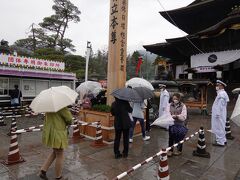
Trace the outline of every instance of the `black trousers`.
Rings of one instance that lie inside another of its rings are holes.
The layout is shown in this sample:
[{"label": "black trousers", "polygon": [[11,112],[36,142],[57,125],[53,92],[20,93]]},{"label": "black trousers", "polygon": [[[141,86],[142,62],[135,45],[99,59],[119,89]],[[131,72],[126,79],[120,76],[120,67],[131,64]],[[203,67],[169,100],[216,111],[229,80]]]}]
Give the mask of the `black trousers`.
[{"label": "black trousers", "polygon": [[128,155],[129,143],[129,129],[118,129],[116,130],[115,128],[115,134],[114,147],[114,151],[115,155],[118,154],[120,154],[119,148],[120,146],[121,135],[123,134],[123,152],[121,152],[125,155]]},{"label": "black trousers", "polygon": [[146,112],[146,131],[149,132],[151,128],[150,125],[149,113],[149,109],[147,107]]},{"label": "black trousers", "polygon": [[[171,125],[169,128],[169,147],[171,147],[174,143],[178,143],[180,141],[184,139],[184,136],[180,136],[176,134],[171,133],[171,129],[170,131]],[[183,144],[179,144],[177,147],[178,151],[182,152]],[[173,151],[173,149],[169,150],[172,151]]]}]

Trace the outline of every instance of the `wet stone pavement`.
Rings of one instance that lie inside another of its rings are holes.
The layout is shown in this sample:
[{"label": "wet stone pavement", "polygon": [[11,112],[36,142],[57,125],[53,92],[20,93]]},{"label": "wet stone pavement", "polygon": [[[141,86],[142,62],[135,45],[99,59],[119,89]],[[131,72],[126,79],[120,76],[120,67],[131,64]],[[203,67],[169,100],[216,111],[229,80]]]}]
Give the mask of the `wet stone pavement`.
[{"label": "wet stone pavement", "polygon": [[[135,137],[133,142],[130,146],[128,158],[114,159],[112,144],[101,148],[95,148],[90,146],[93,140],[84,139],[73,144],[70,137],[69,147],[65,151],[65,159],[63,173],[64,179],[73,180],[103,180],[112,179],[128,169],[160,151],[161,148],[166,148],[168,144],[168,132],[163,129],[153,127],[149,134],[151,137],[150,141],[143,141],[140,135]],[[236,138],[233,140],[228,140],[227,147],[216,147],[211,145],[214,139],[210,132],[205,131],[207,150],[211,155],[211,159],[193,156],[192,151],[196,149],[198,135],[184,144],[182,156],[175,156],[168,158],[168,162],[170,175],[170,179],[177,180],[225,180],[240,179],[240,128],[231,122],[232,135]],[[38,176],[39,169],[51,150],[42,145],[41,140],[41,132],[24,133],[18,136],[19,147],[21,156],[25,159],[25,162],[9,166],[0,164],[0,179],[3,180],[36,180],[40,179]],[[156,158],[125,177],[122,179],[139,180],[151,180],[157,179],[157,174],[159,163],[159,158]],[[205,130],[210,129],[210,116],[204,116],[200,115],[199,111],[190,111],[188,126],[189,130],[188,135],[192,134],[198,130],[200,126],[204,126]],[[9,147],[10,137],[6,135],[9,131],[11,119],[4,119],[8,126],[0,127],[0,157],[1,161],[7,158]],[[42,118],[18,118],[17,123],[18,129],[25,128],[36,125],[42,124]],[[52,166],[47,173],[49,179],[54,179],[54,166]]]}]

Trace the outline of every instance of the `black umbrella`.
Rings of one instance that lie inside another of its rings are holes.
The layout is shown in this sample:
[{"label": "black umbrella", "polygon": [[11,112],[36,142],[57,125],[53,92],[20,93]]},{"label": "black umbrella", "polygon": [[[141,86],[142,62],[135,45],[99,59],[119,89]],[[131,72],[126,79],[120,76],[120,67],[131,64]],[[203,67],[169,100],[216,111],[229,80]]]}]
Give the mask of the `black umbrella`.
[{"label": "black umbrella", "polygon": [[138,93],[135,89],[127,88],[122,88],[114,90],[111,94],[112,95],[117,98],[123,100],[134,102],[142,102],[143,100],[143,99]]},{"label": "black umbrella", "polygon": [[153,90],[152,92],[149,88],[143,87],[135,87],[134,90],[136,90],[138,94],[139,94],[142,99],[148,99],[153,97],[154,95]]}]

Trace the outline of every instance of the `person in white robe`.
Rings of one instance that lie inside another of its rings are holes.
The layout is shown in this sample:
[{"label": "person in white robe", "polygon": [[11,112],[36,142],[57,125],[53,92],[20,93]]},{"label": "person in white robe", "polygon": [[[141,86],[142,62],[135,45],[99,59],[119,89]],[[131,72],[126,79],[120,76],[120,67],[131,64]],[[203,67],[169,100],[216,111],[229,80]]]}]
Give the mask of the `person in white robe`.
[{"label": "person in white robe", "polygon": [[226,143],[226,134],[225,129],[227,114],[227,105],[229,101],[229,99],[228,95],[224,89],[226,86],[227,85],[223,82],[219,80],[217,80],[216,83],[216,87],[217,95],[213,104],[212,109],[211,126],[212,132],[215,134],[216,138],[216,142],[212,144],[216,146],[220,146],[224,147]]},{"label": "person in white robe", "polygon": [[159,117],[163,115],[167,112],[167,108],[169,104],[169,100],[170,96],[168,91],[166,89],[166,85],[162,84],[159,84],[160,92],[160,96],[159,111]]}]

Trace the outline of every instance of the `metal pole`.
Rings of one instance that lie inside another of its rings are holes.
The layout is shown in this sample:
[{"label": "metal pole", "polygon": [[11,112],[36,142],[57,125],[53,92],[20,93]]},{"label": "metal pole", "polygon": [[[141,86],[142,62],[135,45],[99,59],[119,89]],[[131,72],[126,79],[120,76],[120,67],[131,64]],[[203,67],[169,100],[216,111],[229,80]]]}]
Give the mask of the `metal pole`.
[{"label": "metal pole", "polygon": [[148,72],[149,73],[148,65],[147,52],[146,52],[145,56],[146,54],[146,67],[147,77],[147,81],[148,79],[148,74],[149,76]]},{"label": "metal pole", "polygon": [[85,83],[88,79],[88,71],[89,59],[91,52],[92,47],[91,46],[91,42],[88,41],[87,44],[86,60],[85,77]]}]

